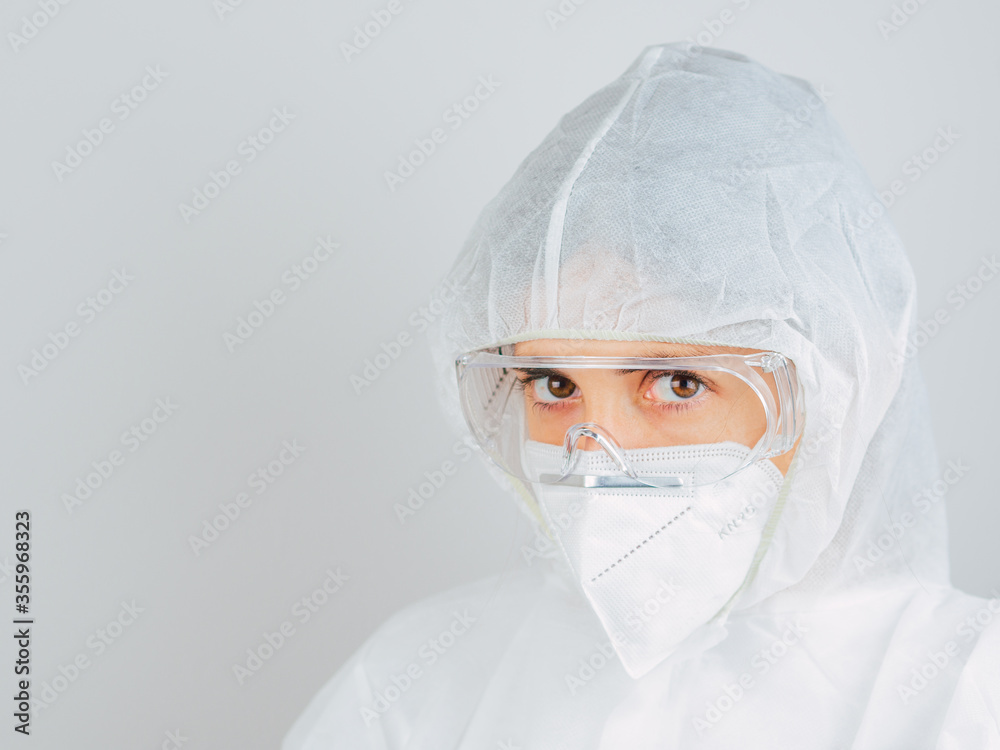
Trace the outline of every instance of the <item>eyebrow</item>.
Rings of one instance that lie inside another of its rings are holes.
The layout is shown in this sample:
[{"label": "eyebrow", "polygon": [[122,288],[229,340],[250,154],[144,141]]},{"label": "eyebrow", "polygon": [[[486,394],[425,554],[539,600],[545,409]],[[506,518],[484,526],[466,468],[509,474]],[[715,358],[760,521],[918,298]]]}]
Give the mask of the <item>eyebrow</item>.
[{"label": "eyebrow", "polygon": [[[534,378],[557,376],[565,377],[572,380],[566,373],[556,369],[540,368],[511,368],[516,373],[520,373],[528,376]],[[624,376],[638,372],[644,371],[641,369],[617,369],[612,371],[619,376]]]},{"label": "eyebrow", "polygon": [[682,354],[667,349],[649,350],[642,356],[649,358],[666,358],[683,357],[706,356],[711,356],[722,353],[718,351],[718,347],[714,347],[699,345],[686,345],[681,345],[685,347],[690,351]]},{"label": "eyebrow", "polygon": [[[569,377],[566,373],[561,370],[552,368],[508,368],[514,372],[523,374],[534,377],[548,377],[554,375]],[[648,370],[648,368],[638,367],[636,368],[613,369],[612,371],[619,376],[624,376]],[[684,372],[683,368],[678,368],[675,372]]]},{"label": "eyebrow", "polygon": [[[671,351],[667,349],[662,349],[647,351],[639,356],[643,359],[675,359],[679,357],[708,357],[720,353],[713,350],[713,347],[700,346],[692,344],[690,346],[693,351],[683,354],[679,354],[675,351]],[[536,373],[546,375],[554,373],[561,375],[565,374],[558,370],[549,368],[527,367],[511,367],[515,372]],[[615,370],[618,375],[627,375],[632,372],[637,372],[648,368],[638,367]],[[550,356],[541,354],[529,354],[525,355],[517,355],[529,359],[535,357]],[[617,359],[612,354],[608,359]]]},{"label": "eyebrow", "polygon": [[[641,358],[669,358],[714,356],[724,352],[717,351],[718,347],[714,347],[699,345],[683,345],[690,350],[684,353],[679,353],[675,350],[665,349],[648,349],[638,356]],[[547,356],[553,356],[542,354],[532,354],[528,355],[514,355],[528,358]],[[618,370],[621,375],[641,368]],[[609,358],[617,358],[617,355],[605,355]],[[516,370],[520,370],[523,368],[511,368]],[[532,371],[541,371],[536,368]],[[550,372],[555,372],[552,370],[546,370]]]}]

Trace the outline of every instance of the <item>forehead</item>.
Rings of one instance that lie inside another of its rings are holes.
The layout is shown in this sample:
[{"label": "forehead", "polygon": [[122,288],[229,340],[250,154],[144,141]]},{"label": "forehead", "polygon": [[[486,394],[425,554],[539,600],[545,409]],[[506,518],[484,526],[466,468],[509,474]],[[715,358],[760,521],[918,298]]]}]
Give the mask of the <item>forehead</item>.
[{"label": "forehead", "polygon": [[669,357],[702,356],[720,354],[750,354],[761,350],[746,348],[647,341],[618,341],[583,339],[537,339],[514,344],[514,355],[519,356],[591,356],[614,357]]}]

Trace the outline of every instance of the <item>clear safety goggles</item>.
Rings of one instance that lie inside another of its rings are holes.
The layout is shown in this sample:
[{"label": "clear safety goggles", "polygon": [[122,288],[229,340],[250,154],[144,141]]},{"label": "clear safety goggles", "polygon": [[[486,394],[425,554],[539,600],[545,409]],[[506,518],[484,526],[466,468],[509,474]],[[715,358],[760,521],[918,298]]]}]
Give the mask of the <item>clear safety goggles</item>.
[{"label": "clear safety goggles", "polygon": [[[526,482],[591,487],[683,487],[715,483],[758,461],[784,454],[792,448],[802,428],[801,396],[793,363],[777,352],[680,357],[514,356],[511,347],[478,350],[458,357],[456,364],[461,405],[472,434],[490,459],[503,470]],[[656,456],[655,449],[698,446],[700,451],[709,445],[717,447],[702,471],[664,472],[662,460],[649,462],[660,469],[652,472],[643,467],[643,456]],[[560,470],[539,471],[529,456],[539,448],[551,453],[549,446],[562,446]],[[594,471],[595,464],[608,467],[609,471]]]}]

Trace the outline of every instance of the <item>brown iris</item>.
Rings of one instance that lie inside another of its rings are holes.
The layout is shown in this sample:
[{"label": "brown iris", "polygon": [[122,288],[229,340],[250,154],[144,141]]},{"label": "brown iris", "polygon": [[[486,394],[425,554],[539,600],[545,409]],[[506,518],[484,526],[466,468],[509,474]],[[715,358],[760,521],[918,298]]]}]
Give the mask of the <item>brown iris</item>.
[{"label": "brown iris", "polygon": [[671,377],[670,384],[671,389],[678,397],[686,399],[695,396],[698,392],[700,383],[697,380],[689,376],[681,374],[676,374]]},{"label": "brown iris", "polygon": [[547,377],[547,391],[557,398],[562,399],[570,397],[574,393],[576,386],[572,381],[562,376],[556,375]]}]

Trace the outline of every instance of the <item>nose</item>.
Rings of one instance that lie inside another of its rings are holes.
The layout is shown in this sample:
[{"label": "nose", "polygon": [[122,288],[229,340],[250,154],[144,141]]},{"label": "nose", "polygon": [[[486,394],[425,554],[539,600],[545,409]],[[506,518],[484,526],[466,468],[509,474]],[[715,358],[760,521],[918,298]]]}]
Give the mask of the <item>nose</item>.
[{"label": "nose", "polygon": [[584,422],[572,426],[567,430],[565,445],[566,451],[562,471],[565,475],[571,471],[578,464],[579,450],[587,450],[580,445],[585,441],[593,442],[599,450],[603,450],[615,463],[619,469],[629,476],[636,477],[635,472],[624,455],[620,444],[600,425],[590,422]]},{"label": "nose", "polygon": [[[621,448],[642,447],[641,425],[643,420],[633,413],[635,407],[625,395],[612,392],[597,398],[592,398],[584,404],[584,421],[597,425]],[[599,450],[602,446],[592,438],[583,436],[579,438],[577,448],[584,450]]]},{"label": "nose", "polygon": [[614,433],[603,425],[593,421],[586,421],[572,426],[568,429],[565,438],[566,448],[589,451],[606,450],[601,441],[590,436],[593,433],[601,436],[606,444],[608,443],[616,447],[622,447]]},{"label": "nose", "polygon": [[[578,450],[593,451],[602,450],[603,448],[598,441],[593,438],[586,435],[580,435],[575,438],[575,444]],[[583,424],[597,425],[600,426],[611,441],[619,446],[624,447],[617,437],[614,431],[606,428],[600,422],[588,422]]]}]

